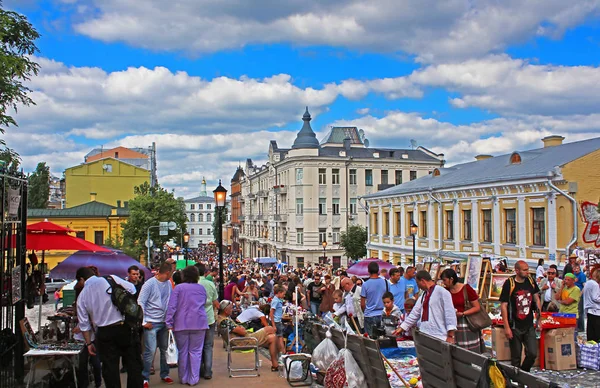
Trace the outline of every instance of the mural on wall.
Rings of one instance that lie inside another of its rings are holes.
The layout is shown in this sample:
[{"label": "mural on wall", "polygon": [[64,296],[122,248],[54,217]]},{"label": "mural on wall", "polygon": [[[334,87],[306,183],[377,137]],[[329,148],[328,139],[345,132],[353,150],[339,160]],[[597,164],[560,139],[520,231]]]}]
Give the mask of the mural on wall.
[{"label": "mural on wall", "polygon": [[581,203],[581,215],[586,225],[584,230],[582,234],[582,240],[587,243],[594,244],[596,248],[600,248],[600,214],[598,211],[598,204],[591,203],[586,201]]}]

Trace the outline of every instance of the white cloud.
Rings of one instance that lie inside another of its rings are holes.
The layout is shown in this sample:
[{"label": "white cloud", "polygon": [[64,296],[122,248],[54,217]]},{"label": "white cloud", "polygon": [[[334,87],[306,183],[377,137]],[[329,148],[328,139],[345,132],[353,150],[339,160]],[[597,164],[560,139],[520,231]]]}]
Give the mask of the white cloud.
[{"label": "white cloud", "polygon": [[599,0],[480,0],[476,1],[460,0],[423,0],[418,3],[408,0],[334,0],[314,1],[232,0],[227,2],[211,0],[173,0],[167,4],[161,0],[87,0],[93,5],[75,27],[76,31],[96,39],[108,42],[120,41],[152,50],[200,53],[239,48],[251,44],[290,42],[302,45],[326,45],[371,51],[404,52],[418,56],[422,61],[436,61],[454,58],[467,58],[500,51],[509,44],[520,43],[536,36],[558,37],[567,29],[597,15],[599,8]]}]

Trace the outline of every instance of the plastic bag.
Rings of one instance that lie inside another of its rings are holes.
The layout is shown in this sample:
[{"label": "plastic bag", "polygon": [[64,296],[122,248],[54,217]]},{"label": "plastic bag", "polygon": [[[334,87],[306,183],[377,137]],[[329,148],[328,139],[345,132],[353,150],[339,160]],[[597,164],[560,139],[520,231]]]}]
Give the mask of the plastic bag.
[{"label": "plastic bag", "polygon": [[178,363],[178,351],[174,336],[172,331],[170,329],[169,332],[168,345],[166,359],[168,365],[173,365]]},{"label": "plastic bag", "polygon": [[335,361],[338,356],[339,351],[336,346],[331,339],[331,333],[327,330],[326,336],[327,338],[320,343],[313,351],[313,362],[317,367],[320,370],[324,371],[328,369],[331,364]]},{"label": "plastic bag", "polygon": [[348,349],[344,348],[339,352],[338,357],[330,366],[327,371],[324,383],[326,388],[362,388],[367,387],[365,377],[359,366]]}]

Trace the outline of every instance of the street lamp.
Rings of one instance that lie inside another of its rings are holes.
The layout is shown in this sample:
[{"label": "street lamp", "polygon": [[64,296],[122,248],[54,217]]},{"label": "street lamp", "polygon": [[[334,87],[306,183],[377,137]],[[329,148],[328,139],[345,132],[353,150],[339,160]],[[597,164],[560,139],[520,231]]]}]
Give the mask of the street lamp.
[{"label": "street lamp", "polygon": [[413,240],[413,267],[417,268],[416,267],[416,237],[418,230],[418,226],[413,222],[415,221],[411,221],[411,225],[410,228]]},{"label": "street lamp", "polygon": [[188,264],[188,250],[190,235],[187,231],[183,234],[184,252],[184,256],[186,264],[186,267]]},{"label": "street lamp", "polygon": [[227,191],[221,184],[221,180],[219,180],[219,184],[215,190],[213,191],[217,212],[218,241],[217,242],[219,249],[219,279],[220,277],[219,286],[219,299],[223,301],[224,295],[224,284],[223,261],[223,248],[222,223],[221,216],[223,208],[225,207]]},{"label": "street lamp", "polygon": [[323,241],[322,243],[324,255],[323,258],[323,264],[326,264],[326,250],[325,252],[327,245],[327,241]]}]

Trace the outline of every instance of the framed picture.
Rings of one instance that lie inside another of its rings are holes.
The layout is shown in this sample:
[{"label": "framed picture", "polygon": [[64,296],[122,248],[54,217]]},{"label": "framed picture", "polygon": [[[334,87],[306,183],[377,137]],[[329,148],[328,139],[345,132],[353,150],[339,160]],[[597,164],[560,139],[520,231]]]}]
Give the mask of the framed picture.
[{"label": "framed picture", "polygon": [[481,283],[479,286],[479,296],[481,299],[486,291],[486,283],[488,278],[491,273],[491,265],[489,260],[485,260],[483,264],[483,274],[481,278]]},{"label": "framed picture", "polygon": [[491,281],[489,295],[489,300],[498,300],[500,297],[502,289],[504,282],[512,275],[508,274],[491,274]]},{"label": "framed picture", "polygon": [[483,260],[481,256],[477,255],[470,255],[467,263],[466,272],[464,276],[465,280],[465,283],[470,285],[475,291],[478,291],[482,265]]},{"label": "framed picture", "polygon": [[428,273],[430,270],[432,262],[426,262],[428,263],[424,263],[423,270],[427,271]]},{"label": "framed picture", "polygon": [[429,271],[431,277],[434,281],[437,279],[440,269],[440,263],[438,262],[432,262],[430,266]]}]

